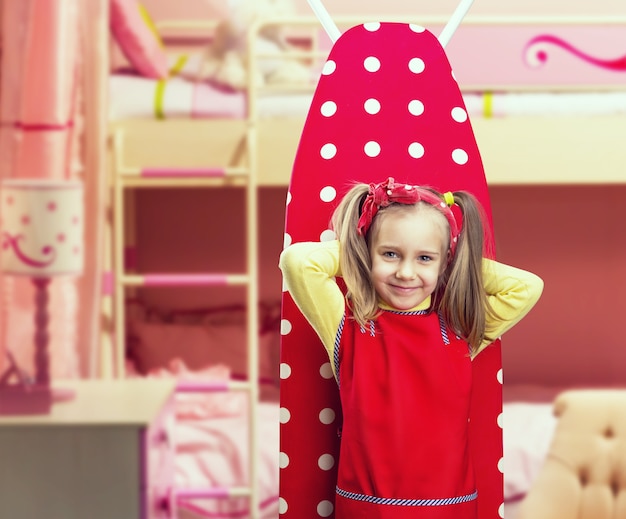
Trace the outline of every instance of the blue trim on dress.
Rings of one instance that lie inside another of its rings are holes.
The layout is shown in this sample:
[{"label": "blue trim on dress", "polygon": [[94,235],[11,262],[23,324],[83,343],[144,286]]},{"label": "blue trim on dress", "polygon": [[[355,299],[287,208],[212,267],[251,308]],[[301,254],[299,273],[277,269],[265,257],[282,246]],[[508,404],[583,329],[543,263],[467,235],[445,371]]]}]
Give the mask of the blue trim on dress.
[{"label": "blue trim on dress", "polygon": [[366,495],[353,492],[348,492],[336,486],[336,492],[339,496],[357,501],[366,502],[379,505],[408,506],[442,506],[458,504],[472,501],[477,499],[477,490],[470,494],[450,498],[428,499],[411,499],[389,498],[385,498]]},{"label": "blue trim on dress", "polygon": [[429,311],[431,310],[421,310],[407,311],[395,310],[383,308],[382,310],[386,312],[388,312],[399,315],[405,315],[409,316],[416,315],[425,315],[431,312]]},{"label": "blue trim on dress", "polygon": [[445,345],[449,345],[450,341],[448,335],[445,320],[442,313],[440,311],[438,314],[439,323],[443,341]]},{"label": "blue trim on dress", "polygon": [[334,343],[333,353],[333,357],[335,368],[335,377],[337,382],[338,388],[340,385],[340,374],[339,363],[340,365],[339,357],[340,343],[345,323],[346,313],[345,315],[345,311],[339,324]]}]

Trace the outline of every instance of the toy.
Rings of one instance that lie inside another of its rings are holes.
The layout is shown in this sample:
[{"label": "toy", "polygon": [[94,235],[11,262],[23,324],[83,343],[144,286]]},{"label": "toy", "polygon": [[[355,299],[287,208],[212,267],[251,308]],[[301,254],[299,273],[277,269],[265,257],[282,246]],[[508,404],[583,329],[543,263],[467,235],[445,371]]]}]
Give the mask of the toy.
[{"label": "toy", "polygon": [[[248,83],[249,48],[247,38],[248,30],[252,24],[261,19],[287,17],[296,13],[292,0],[229,0],[229,17],[218,24],[214,39],[205,52],[198,79],[212,81],[219,85],[239,90],[245,89]],[[284,25],[271,25],[260,29],[255,45],[258,53],[265,55],[276,55],[276,58],[260,58],[254,81],[257,86],[281,83],[307,83],[310,79],[310,72],[303,64],[292,58],[279,57],[291,48],[284,31]]]}]

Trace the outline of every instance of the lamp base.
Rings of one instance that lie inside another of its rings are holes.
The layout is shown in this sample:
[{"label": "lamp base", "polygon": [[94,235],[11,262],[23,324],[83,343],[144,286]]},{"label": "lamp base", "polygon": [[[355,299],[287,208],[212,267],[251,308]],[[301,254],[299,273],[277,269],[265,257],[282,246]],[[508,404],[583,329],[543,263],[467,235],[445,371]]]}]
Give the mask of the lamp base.
[{"label": "lamp base", "polygon": [[[50,414],[53,403],[72,400],[75,395],[75,390],[51,388],[49,384],[36,383],[18,366],[12,354],[7,352],[9,367],[0,377],[0,415],[33,415]],[[9,383],[10,378],[16,378],[17,382]]]},{"label": "lamp base", "polygon": [[0,415],[20,415],[49,414],[51,410],[53,399],[53,392],[51,388],[46,386],[12,384],[0,387]]},{"label": "lamp base", "polygon": [[53,404],[72,400],[75,396],[75,391],[70,389],[51,388],[46,386],[39,386],[35,385],[27,386],[13,384],[0,387],[0,415],[39,415],[50,414]]}]

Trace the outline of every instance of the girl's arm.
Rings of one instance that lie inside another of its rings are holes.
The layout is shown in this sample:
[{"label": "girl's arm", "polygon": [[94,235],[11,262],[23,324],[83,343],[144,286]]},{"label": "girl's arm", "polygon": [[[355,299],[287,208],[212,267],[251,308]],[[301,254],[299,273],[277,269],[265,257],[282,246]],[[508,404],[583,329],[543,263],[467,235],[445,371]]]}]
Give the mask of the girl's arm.
[{"label": "girl's arm", "polygon": [[279,265],[282,271],[285,284],[297,306],[318,335],[329,354],[332,363],[335,338],[339,325],[345,310],[344,295],[333,278],[339,274],[339,241],[333,241],[329,242],[304,242],[296,243],[284,249],[280,257]]},{"label": "girl's arm", "polygon": [[[493,338],[499,337],[515,325],[528,313],[538,300],[543,290],[543,280],[532,273],[488,259],[483,259],[483,280],[489,303],[495,315],[487,315],[486,336]],[[480,353],[490,342],[483,342],[476,353]]]}]

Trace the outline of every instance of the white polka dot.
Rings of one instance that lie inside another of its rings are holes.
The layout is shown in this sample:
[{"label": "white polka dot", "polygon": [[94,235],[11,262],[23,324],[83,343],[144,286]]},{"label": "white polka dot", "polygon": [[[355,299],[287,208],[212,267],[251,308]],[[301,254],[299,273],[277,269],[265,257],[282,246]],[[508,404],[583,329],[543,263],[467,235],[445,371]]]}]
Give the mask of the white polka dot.
[{"label": "white polka dot", "polygon": [[381,107],[380,103],[377,99],[371,98],[364,103],[364,108],[366,112],[372,115],[376,114],[380,111]]},{"label": "white polka dot", "polygon": [[409,24],[410,29],[414,32],[417,33],[421,33],[425,31],[425,29],[423,26],[415,24]]},{"label": "white polka dot", "polygon": [[337,110],[337,105],[335,102],[331,101],[327,101],[321,105],[321,114],[326,117],[329,117],[334,116]]},{"label": "white polka dot", "polygon": [[320,236],[320,240],[321,242],[325,242],[332,241],[336,239],[336,234],[333,230],[327,229],[321,233]]},{"label": "white polka dot", "polygon": [[318,459],[318,464],[319,468],[326,471],[332,469],[335,463],[335,461],[334,457],[330,454],[322,454]]},{"label": "white polka dot", "polygon": [[286,319],[282,319],[280,329],[281,335],[288,335],[292,330],[292,325],[289,320]]},{"label": "white polka dot", "polygon": [[501,503],[501,504],[498,509],[498,513],[500,518],[504,519],[504,503]]},{"label": "white polka dot", "polygon": [[321,366],[319,371],[321,376],[325,379],[329,379],[333,378],[333,374],[332,367],[330,363],[331,362],[326,362]]},{"label": "white polka dot", "polygon": [[319,412],[319,418],[320,422],[327,425],[333,423],[336,417],[335,411],[330,408],[326,408]]},{"label": "white polka dot", "polygon": [[380,144],[374,141],[370,141],[365,144],[364,148],[365,154],[369,156],[370,157],[375,157],[379,155],[381,151],[381,149]]},{"label": "white polka dot", "polygon": [[466,110],[461,107],[456,107],[451,110],[451,115],[454,121],[461,123],[466,121],[467,119],[467,114]]},{"label": "white polka dot", "polygon": [[503,370],[501,369],[499,369],[496,376],[497,376],[497,379],[500,384],[503,384]]},{"label": "white polka dot", "polygon": [[368,31],[371,32],[375,32],[379,30],[381,26],[382,25],[378,22],[368,22],[370,23],[366,23],[362,26]]},{"label": "white polka dot", "polygon": [[414,142],[409,145],[408,151],[411,157],[416,158],[420,158],[424,156],[425,150],[423,145],[417,142]]},{"label": "white polka dot", "polygon": [[467,163],[469,158],[467,153],[464,149],[456,148],[452,153],[452,158],[454,162],[460,165],[463,165]]},{"label": "white polka dot", "polygon": [[502,473],[504,473],[504,459],[505,458],[501,457],[498,462],[498,466],[497,464],[498,470]]},{"label": "white polka dot", "polygon": [[286,203],[286,205],[289,205],[292,199],[292,196],[290,192],[287,192]]},{"label": "white polka dot", "polygon": [[334,187],[330,186],[325,186],[320,192],[320,199],[324,202],[329,202],[333,201],[336,197],[336,191]]},{"label": "white polka dot", "polygon": [[422,115],[424,112],[424,103],[418,100],[412,100],[411,102],[410,100],[408,107],[409,111],[412,115],[417,116]]},{"label": "white polka dot", "polygon": [[412,58],[409,63],[409,67],[410,71],[416,74],[422,73],[425,69],[425,65],[424,61],[420,58]]},{"label": "white polka dot", "polygon": [[324,500],[319,503],[317,507],[317,512],[320,517],[329,517],[333,512],[334,508],[332,502],[327,500]]},{"label": "white polka dot", "polygon": [[454,71],[451,71],[451,75],[454,81],[455,80],[456,82],[456,77]]},{"label": "white polka dot", "polygon": [[284,234],[283,244],[283,248],[286,248],[290,246],[292,242],[292,237],[287,233]]},{"label": "white polka dot", "polygon": [[292,370],[290,365],[286,363],[281,363],[280,366],[280,378],[284,380],[285,379],[289,378],[291,376]]},{"label": "white polka dot", "polygon": [[380,68],[381,64],[379,59],[373,56],[370,56],[364,60],[364,65],[365,69],[369,72],[377,72]]},{"label": "white polka dot", "polygon": [[286,513],[288,509],[288,505],[284,498],[280,497],[279,500],[279,514],[284,514]]},{"label": "white polka dot", "polygon": [[279,467],[282,469],[286,468],[289,464],[290,460],[287,454],[283,452],[280,452],[279,457]]},{"label": "white polka dot", "polygon": [[323,75],[329,75],[334,73],[336,69],[336,63],[332,60],[328,60],[324,65],[322,72]]},{"label": "white polka dot", "polygon": [[503,413],[499,413],[498,417],[497,418],[497,423],[498,427],[503,428]]},{"label": "white polka dot", "polygon": [[337,149],[335,145],[331,143],[328,143],[323,146],[322,147],[320,151],[321,156],[325,159],[331,159],[336,155],[337,151]]},{"label": "white polka dot", "polygon": [[279,419],[281,424],[285,424],[289,422],[291,418],[291,414],[289,410],[287,408],[281,407],[280,410],[280,417]]}]

